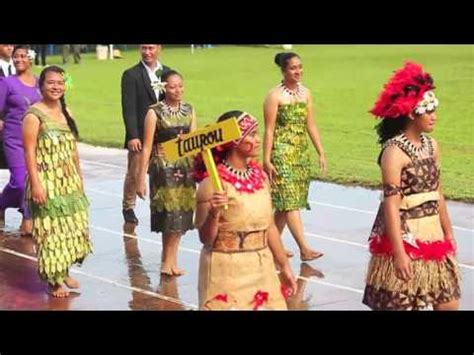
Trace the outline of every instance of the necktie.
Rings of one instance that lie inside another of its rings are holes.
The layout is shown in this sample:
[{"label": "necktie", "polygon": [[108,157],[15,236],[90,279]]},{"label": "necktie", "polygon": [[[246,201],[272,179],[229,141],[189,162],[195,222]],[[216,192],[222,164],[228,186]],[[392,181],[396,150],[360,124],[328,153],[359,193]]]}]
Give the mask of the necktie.
[{"label": "necktie", "polygon": [[10,63],[8,66],[8,76],[9,76],[13,75],[12,66]]}]

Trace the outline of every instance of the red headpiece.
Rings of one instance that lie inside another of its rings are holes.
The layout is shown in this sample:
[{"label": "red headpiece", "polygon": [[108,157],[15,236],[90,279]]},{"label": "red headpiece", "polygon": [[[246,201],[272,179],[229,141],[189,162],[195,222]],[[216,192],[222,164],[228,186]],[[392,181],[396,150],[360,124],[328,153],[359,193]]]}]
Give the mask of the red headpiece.
[{"label": "red headpiece", "polygon": [[[425,93],[434,89],[433,80],[428,73],[423,72],[421,65],[407,61],[404,67],[396,71],[389,81],[384,86],[375,105],[369,112],[377,117],[386,118],[397,118],[401,116],[408,116],[417,106],[420,102],[424,100]],[[437,106],[437,99],[435,106]]]},{"label": "red headpiece", "polygon": [[[235,117],[239,126],[241,133],[241,135],[239,139],[230,142],[216,147],[212,149],[214,159],[217,165],[221,164],[223,159],[223,155],[228,151],[234,148],[239,145],[244,138],[249,134],[258,126],[258,122],[255,117],[244,111],[239,117]],[[197,154],[195,158],[194,163],[194,179],[198,182],[202,181],[208,175],[203,162],[201,154]]]},{"label": "red headpiece", "polygon": [[239,117],[235,117],[240,128],[241,133],[241,137],[237,140],[228,143],[217,147],[216,146],[216,150],[220,152],[229,150],[239,145],[244,138],[253,131],[254,128],[258,126],[258,122],[255,117],[244,111]]}]

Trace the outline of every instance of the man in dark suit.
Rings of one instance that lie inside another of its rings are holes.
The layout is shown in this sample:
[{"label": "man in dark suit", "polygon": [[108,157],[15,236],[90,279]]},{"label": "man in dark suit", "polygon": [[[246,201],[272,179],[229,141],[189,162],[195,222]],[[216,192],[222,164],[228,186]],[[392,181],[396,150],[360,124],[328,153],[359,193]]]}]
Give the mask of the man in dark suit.
[{"label": "man in dark suit", "polygon": [[150,106],[156,103],[163,98],[160,90],[161,76],[171,68],[162,65],[159,61],[159,57],[161,50],[161,45],[157,44],[140,44],[141,61],[137,64],[123,73],[121,82],[122,98],[122,112],[126,130],[125,146],[128,150],[128,161],[127,172],[125,177],[123,195],[123,214],[125,222],[134,224],[138,224],[138,220],[134,212],[134,208],[136,203],[136,195],[138,164],[142,148],[144,125],[145,117]]}]

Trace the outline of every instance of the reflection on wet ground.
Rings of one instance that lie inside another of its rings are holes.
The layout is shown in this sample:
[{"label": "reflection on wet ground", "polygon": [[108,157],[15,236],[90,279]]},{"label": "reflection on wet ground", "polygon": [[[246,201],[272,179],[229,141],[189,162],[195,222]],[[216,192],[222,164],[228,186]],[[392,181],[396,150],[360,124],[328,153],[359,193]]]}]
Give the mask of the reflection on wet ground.
[{"label": "reflection on wet ground", "polygon": [[[140,223],[137,227],[124,224],[121,214],[121,201],[123,177],[126,163],[125,151],[80,145],[87,194],[91,202],[90,216],[91,234],[94,245],[94,252],[81,267],[74,267],[72,273],[81,282],[81,288],[66,299],[56,299],[47,295],[47,287],[38,277],[35,258],[35,247],[31,238],[20,237],[17,231],[21,216],[14,210],[7,210],[5,230],[0,233],[0,309],[53,310],[197,310],[198,298],[197,290],[199,255],[201,247],[196,231],[191,231],[183,237],[179,254],[179,265],[187,271],[185,275],[177,278],[160,275],[161,249],[161,236],[150,232],[149,210],[146,202],[139,201],[136,210]],[[298,257],[297,246],[287,230],[283,237],[285,246],[297,255],[289,260],[295,274],[299,276],[297,293],[288,299],[288,307],[293,310],[368,310],[361,302],[364,285],[364,277],[369,256],[367,248],[367,238],[379,201],[379,192],[356,187],[346,187],[328,183],[312,182],[310,190],[311,210],[302,212],[307,238],[311,245],[325,254],[321,259],[308,263],[301,263]],[[449,208],[459,248],[458,256],[463,276],[461,308],[474,310],[474,250],[473,246],[474,228],[474,207],[468,204],[449,202]],[[8,171],[0,170],[0,186],[4,186],[8,178]]]}]

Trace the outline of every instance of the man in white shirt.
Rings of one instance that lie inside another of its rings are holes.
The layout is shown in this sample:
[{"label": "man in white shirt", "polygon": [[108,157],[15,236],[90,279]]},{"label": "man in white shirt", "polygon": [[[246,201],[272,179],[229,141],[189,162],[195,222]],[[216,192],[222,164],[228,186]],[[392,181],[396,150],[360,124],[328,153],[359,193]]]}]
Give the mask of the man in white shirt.
[{"label": "man in white shirt", "polygon": [[138,166],[138,161],[142,148],[144,124],[145,117],[150,106],[156,103],[163,98],[163,94],[160,90],[162,85],[160,79],[164,72],[169,71],[169,67],[162,65],[159,61],[159,57],[161,50],[161,45],[157,44],[140,44],[141,61],[136,65],[128,69],[123,73],[121,82],[122,98],[122,112],[126,130],[125,146],[128,150],[128,162],[127,173],[125,178],[123,196],[123,214],[125,222],[134,224],[138,224],[138,220],[134,212],[134,208],[136,203],[136,189]]},{"label": "man in white shirt", "polygon": [[0,77],[7,77],[15,74],[16,72],[15,68],[13,64],[12,55],[14,47],[14,45],[10,44],[0,44]]},{"label": "man in white shirt", "polygon": [[[12,56],[14,45],[10,44],[0,44],[0,78],[10,76],[16,74],[16,70],[13,63]],[[3,116],[0,111],[0,169],[6,169],[7,166],[3,150],[3,139],[2,134],[4,122],[3,121]]]}]

